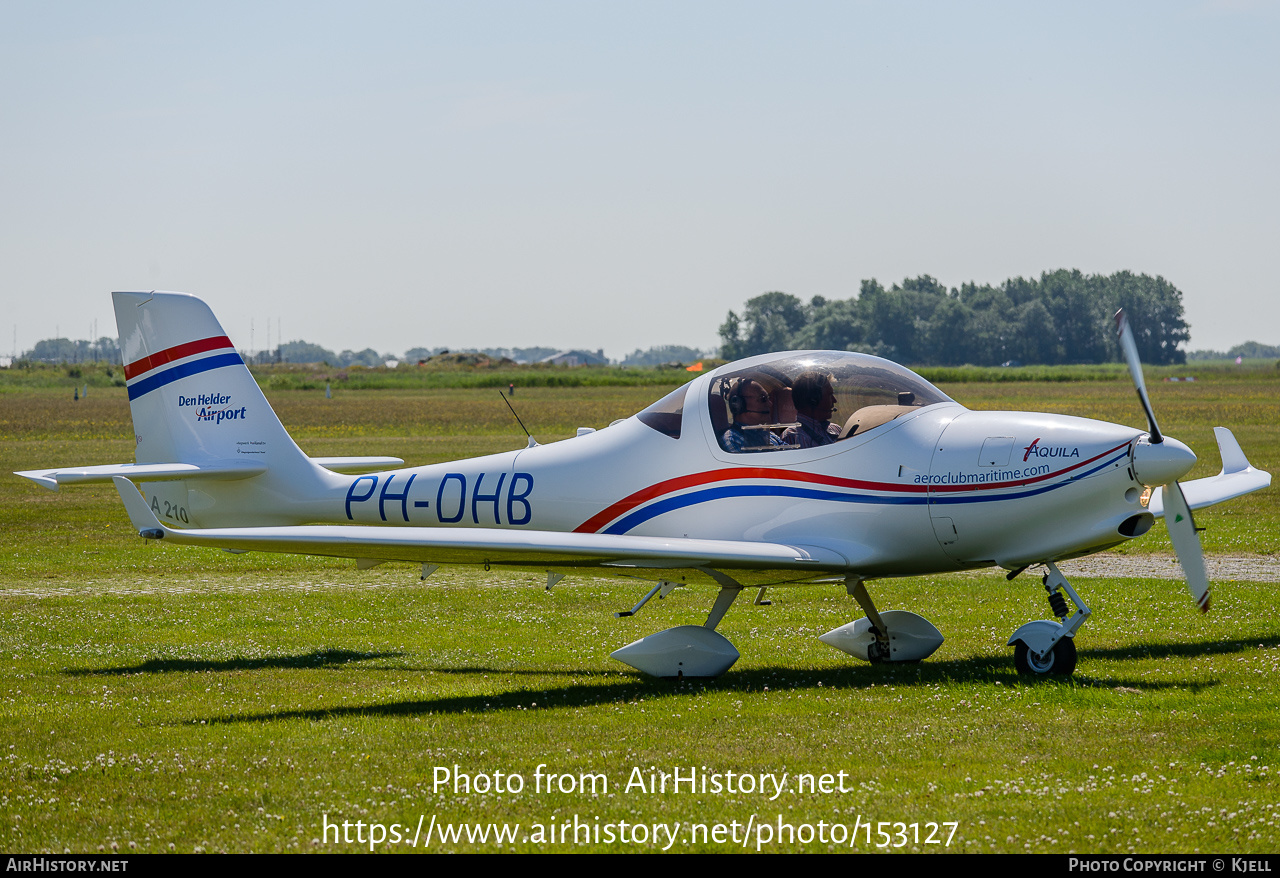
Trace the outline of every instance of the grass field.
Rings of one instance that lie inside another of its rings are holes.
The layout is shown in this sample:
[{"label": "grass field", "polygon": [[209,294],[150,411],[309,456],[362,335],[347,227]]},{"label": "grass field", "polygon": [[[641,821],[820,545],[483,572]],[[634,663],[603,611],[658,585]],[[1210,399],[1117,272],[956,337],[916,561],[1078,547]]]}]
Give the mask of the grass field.
[{"label": "grass field", "polygon": [[[357,572],[348,562],[160,547],[135,536],[110,488],[47,492],[12,476],[0,480],[0,672],[0,847],[13,851],[663,850],[712,851],[938,850],[1024,852],[1271,852],[1280,848],[1280,632],[1267,583],[1219,583],[1211,615],[1197,616],[1182,583],[1151,579],[1076,580],[1095,614],[1079,635],[1080,664],[1074,679],[1029,681],[1016,675],[1006,638],[1019,623],[1046,614],[1042,589],[1027,575],[1009,584],[999,571],[873,583],[879,605],[925,612],[949,638],[936,655],[918,666],[863,666],[816,641],[816,635],[861,614],[838,587],[774,590],[768,608],[738,602],[719,627],[744,656],[721,680],[672,684],[646,679],[607,658],[610,650],[666,626],[703,621],[713,594],[683,589],[631,619],[614,619],[645,587],[583,576],[546,591],[541,577],[443,569],[424,583],[407,564]],[[523,446],[523,436],[491,389],[396,388],[358,391],[268,390],[272,403],[304,449],[313,455],[396,454],[414,465]],[[0,394],[0,430],[6,470],[130,460],[132,430],[123,388],[99,387],[75,404],[61,388],[14,388]],[[1250,382],[1231,377],[1151,386],[1162,428],[1202,455],[1192,478],[1218,471],[1211,427],[1231,425],[1255,466],[1280,470],[1280,395],[1270,373]],[[1111,381],[944,384],[946,392],[973,408],[1057,411],[1142,425],[1132,387],[1120,376]],[[634,412],[664,393],[662,386],[522,387],[515,400],[528,426],[544,443]],[[1209,554],[1280,554],[1280,500],[1274,487],[1197,516]],[[707,789],[652,790],[649,779],[675,770],[709,780]],[[1168,553],[1163,527],[1123,551]],[[488,823],[515,833],[499,843]]]}]

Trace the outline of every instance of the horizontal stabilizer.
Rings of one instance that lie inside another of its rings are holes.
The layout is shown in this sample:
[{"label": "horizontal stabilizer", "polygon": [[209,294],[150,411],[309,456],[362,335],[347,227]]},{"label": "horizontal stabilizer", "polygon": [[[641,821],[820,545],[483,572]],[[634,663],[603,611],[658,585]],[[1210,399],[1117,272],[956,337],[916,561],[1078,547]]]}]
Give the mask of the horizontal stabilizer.
[{"label": "horizontal stabilizer", "polygon": [[[1222,470],[1217,476],[1179,483],[1189,509],[1195,510],[1211,506],[1268,487],[1271,482],[1271,474],[1256,469],[1251,466],[1231,431],[1223,427],[1216,427],[1215,432],[1223,465]],[[1153,493],[1147,508],[1156,517],[1163,517],[1165,510],[1164,488],[1157,488]]]},{"label": "horizontal stabilizer", "polygon": [[[121,476],[134,481],[166,481],[196,479],[240,480],[259,475],[267,471],[267,464],[260,461],[243,461],[233,460],[200,464],[182,463],[160,463],[104,465],[15,472],[14,474],[27,478],[48,489],[56,491],[61,485],[110,484],[114,477]],[[404,459],[388,456],[366,456],[362,457],[311,457],[310,461],[335,473],[354,474],[397,468],[404,465]]]},{"label": "horizontal stabilizer", "polygon": [[166,481],[205,478],[232,480],[249,478],[266,472],[267,466],[264,462],[231,460],[200,464],[176,463],[120,464],[15,472],[15,474],[29,479],[51,490],[57,490],[61,485],[84,484],[110,484],[116,476],[138,481]]}]

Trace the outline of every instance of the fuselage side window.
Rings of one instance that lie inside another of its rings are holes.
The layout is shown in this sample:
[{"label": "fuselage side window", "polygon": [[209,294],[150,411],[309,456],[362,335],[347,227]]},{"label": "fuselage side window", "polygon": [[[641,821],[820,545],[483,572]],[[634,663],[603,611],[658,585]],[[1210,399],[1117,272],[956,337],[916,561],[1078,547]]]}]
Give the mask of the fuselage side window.
[{"label": "fuselage side window", "polygon": [[782,440],[783,431],[792,426],[793,422],[780,420],[795,413],[790,401],[790,387],[785,375],[767,369],[725,376],[711,384],[709,401],[712,427],[721,447],[732,453],[754,453],[778,451],[790,446]]},{"label": "fuselage side window", "polygon": [[684,401],[688,386],[686,383],[637,414],[637,418],[643,423],[659,432],[676,439],[680,439]]}]

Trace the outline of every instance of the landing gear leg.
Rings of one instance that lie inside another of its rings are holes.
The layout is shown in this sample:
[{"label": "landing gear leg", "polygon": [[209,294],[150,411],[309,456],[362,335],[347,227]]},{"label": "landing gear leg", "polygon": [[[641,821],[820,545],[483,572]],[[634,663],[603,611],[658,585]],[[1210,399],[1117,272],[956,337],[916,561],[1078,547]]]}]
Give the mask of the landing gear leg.
[{"label": "landing gear leg", "polygon": [[862,577],[848,576],[845,581],[847,593],[855,599],[866,614],[864,618],[837,628],[820,636],[821,641],[851,655],[873,662],[918,661],[930,656],[943,643],[943,637],[936,627],[918,614],[893,609],[880,614],[869,595]]},{"label": "landing gear leg", "polygon": [[868,646],[868,660],[874,663],[886,660],[890,657],[890,646],[888,630],[873,602],[866,588],[864,580],[860,578],[846,577],[846,592],[855,599],[866,615],[871,624],[870,631],[875,641]]},{"label": "landing gear leg", "polygon": [[710,630],[714,630],[742,591],[742,586],[724,576],[724,581],[714,604],[703,627]]},{"label": "landing gear leg", "polygon": [[[1075,634],[1092,613],[1053,562],[1047,562],[1048,571],[1042,579],[1052,611],[1059,621],[1039,620],[1027,623],[1014,632],[1009,641],[1014,648],[1015,668],[1022,674],[1070,676],[1077,664],[1077,653],[1073,638]],[[1063,596],[1064,591],[1076,608],[1072,612]]]}]

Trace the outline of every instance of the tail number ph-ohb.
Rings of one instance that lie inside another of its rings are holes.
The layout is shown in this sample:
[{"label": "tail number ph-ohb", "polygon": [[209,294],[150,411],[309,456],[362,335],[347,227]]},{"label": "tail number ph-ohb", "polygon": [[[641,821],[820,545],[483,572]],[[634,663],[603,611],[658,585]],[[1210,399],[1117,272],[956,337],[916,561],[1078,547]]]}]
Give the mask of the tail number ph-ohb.
[{"label": "tail number ph-ohb", "polygon": [[[534,486],[533,475],[521,472],[505,473],[475,473],[471,480],[463,473],[446,473],[440,481],[435,492],[435,519],[442,524],[459,523],[469,513],[472,524],[489,523],[490,515],[494,524],[525,525],[532,519],[532,508],[529,498]],[[402,520],[409,523],[409,496],[412,485],[419,474],[410,474],[402,484],[394,484],[398,474],[384,476],[368,475],[357,477],[349,487],[345,498],[346,518],[354,521],[353,504],[376,501],[381,521],[387,521],[387,505],[390,500],[393,513],[398,509]],[[431,508],[432,502],[428,499],[412,501],[415,509]]]}]

